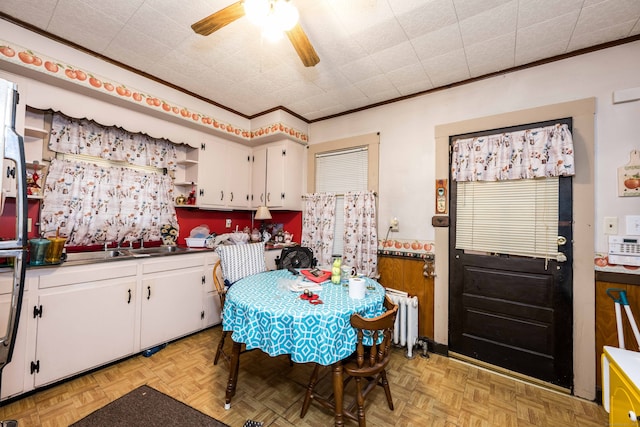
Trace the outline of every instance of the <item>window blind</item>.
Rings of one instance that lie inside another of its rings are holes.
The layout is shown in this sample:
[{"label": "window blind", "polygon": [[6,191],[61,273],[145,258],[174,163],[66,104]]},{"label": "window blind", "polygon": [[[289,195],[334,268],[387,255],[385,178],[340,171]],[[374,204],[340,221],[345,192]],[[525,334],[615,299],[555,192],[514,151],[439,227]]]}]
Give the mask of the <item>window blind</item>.
[{"label": "window blind", "polygon": [[316,157],[316,192],[331,192],[339,194],[349,191],[367,191],[368,165],[368,150],[365,146],[360,148],[317,154]]},{"label": "window blind", "polygon": [[336,194],[336,211],[333,254],[342,254],[343,250],[344,228],[344,193],[350,191],[366,191],[368,187],[368,147],[359,147],[351,149],[316,154],[315,159],[316,181],[316,193],[328,192]]},{"label": "window blind", "polygon": [[557,259],[558,207],[559,177],[552,178],[492,181],[457,182],[456,228],[456,249],[489,253],[496,253],[550,259]]}]

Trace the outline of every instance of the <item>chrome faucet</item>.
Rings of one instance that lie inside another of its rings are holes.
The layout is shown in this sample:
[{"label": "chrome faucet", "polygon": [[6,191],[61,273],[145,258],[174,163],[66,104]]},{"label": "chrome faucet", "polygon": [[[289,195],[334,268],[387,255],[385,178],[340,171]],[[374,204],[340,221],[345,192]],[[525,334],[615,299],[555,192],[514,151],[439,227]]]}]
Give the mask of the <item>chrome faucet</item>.
[{"label": "chrome faucet", "polygon": [[124,243],[126,237],[123,237],[122,239],[118,241],[117,246],[118,249],[121,249],[123,247],[123,243]]}]

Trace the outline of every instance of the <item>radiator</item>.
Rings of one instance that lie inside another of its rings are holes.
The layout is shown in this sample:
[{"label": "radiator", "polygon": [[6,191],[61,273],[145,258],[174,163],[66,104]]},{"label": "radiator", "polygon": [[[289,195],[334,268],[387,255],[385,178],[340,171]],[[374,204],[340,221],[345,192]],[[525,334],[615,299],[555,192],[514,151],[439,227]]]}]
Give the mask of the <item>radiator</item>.
[{"label": "radiator", "polygon": [[407,358],[413,358],[413,348],[418,342],[418,298],[415,296],[411,297],[405,292],[387,288],[387,294],[394,303],[398,305],[398,313],[395,322],[393,343],[402,347],[407,346]]}]

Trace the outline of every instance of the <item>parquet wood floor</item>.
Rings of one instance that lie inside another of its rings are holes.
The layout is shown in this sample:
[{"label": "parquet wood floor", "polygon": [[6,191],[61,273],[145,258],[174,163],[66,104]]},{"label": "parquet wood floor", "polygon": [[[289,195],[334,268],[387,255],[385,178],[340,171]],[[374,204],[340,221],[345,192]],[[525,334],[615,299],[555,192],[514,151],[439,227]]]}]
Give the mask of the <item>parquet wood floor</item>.
[{"label": "parquet wood floor", "polygon": [[[230,410],[223,409],[228,366],[223,362],[214,367],[212,361],[221,330],[215,327],[170,344],[164,349],[148,358],[139,355],[36,393],[0,407],[0,419],[17,419],[20,427],[42,426],[46,427],[67,426],[139,386],[146,384],[234,427],[241,427],[248,419],[263,421],[265,427],[296,426],[320,427],[333,425],[333,416],[314,402],[303,420],[299,418],[302,400],[311,369],[309,365],[290,365],[286,357],[271,358],[259,351],[242,354],[238,388]],[[372,426],[404,426],[481,427],[570,426],[592,427],[608,425],[606,412],[597,404],[525,383],[449,358],[432,354],[430,358],[417,357],[411,361],[405,358],[403,349],[394,349],[388,373],[395,406],[394,412],[388,409],[383,389],[373,390],[366,407],[367,425]],[[330,387],[328,376],[320,387]],[[356,425],[348,420],[346,425]]]}]

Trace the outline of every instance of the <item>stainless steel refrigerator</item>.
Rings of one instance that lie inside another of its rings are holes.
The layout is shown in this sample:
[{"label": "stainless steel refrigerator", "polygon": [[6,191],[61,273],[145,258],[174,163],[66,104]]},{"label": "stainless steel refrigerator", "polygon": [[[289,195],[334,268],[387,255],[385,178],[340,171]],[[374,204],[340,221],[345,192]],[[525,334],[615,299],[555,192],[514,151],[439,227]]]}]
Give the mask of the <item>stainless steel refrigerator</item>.
[{"label": "stainless steel refrigerator", "polygon": [[[13,276],[10,303],[0,305],[0,372],[1,381],[2,371],[11,361],[14,345],[17,335],[24,288],[25,270],[27,259],[27,198],[25,161],[23,137],[17,134],[15,129],[18,100],[17,84],[0,78],[0,153],[4,153],[4,159],[0,176],[0,209],[4,208],[6,202],[4,189],[8,186],[13,187],[15,182],[15,232],[11,231],[11,236],[1,236],[5,239],[0,241],[0,259],[5,259],[5,265],[2,269],[12,271]],[[0,426],[13,425],[10,421],[0,421]],[[10,180],[8,184],[2,180]]]}]

